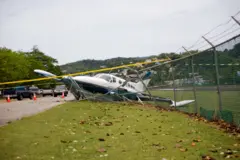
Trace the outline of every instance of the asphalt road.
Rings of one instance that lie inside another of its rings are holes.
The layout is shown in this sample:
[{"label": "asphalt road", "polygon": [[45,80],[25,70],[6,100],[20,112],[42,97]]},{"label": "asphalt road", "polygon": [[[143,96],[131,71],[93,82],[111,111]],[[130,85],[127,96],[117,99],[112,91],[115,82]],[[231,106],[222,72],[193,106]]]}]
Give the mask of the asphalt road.
[{"label": "asphalt road", "polygon": [[12,100],[10,103],[3,101],[0,102],[0,126],[7,124],[10,121],[12,121],[20,119],[23,117],[30,116],[44,111],[60,104],[65,103],[65,101],[74,100],[74,99],[73,95],[69,94],[68,95],[68,96],[63,99],[62,100],[61,96],[55,97],[49,96],[36,98],[38,99],[35,101],[29,99],[25,99],[21,101]]}]

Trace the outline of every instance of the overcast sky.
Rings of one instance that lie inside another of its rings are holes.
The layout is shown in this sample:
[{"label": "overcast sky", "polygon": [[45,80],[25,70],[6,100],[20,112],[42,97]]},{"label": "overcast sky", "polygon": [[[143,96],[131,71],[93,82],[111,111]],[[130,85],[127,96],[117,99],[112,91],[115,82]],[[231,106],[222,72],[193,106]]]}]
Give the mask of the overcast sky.
[{"label": "overcast sky", "polygon": [[197,39],[217,25],[226,21],[233,15],[240,10],[240,0],[0,0],[0,47],[4,46],[10,49],[28,51],[35,45],[46,54],[58,59],[59,63],[62,64],[88,58],[93,59],[102,59],[111,58],[119,56],[128,57],[153,55],[165,52],[175,51],[183,45],[188,46],[192,45]]}]

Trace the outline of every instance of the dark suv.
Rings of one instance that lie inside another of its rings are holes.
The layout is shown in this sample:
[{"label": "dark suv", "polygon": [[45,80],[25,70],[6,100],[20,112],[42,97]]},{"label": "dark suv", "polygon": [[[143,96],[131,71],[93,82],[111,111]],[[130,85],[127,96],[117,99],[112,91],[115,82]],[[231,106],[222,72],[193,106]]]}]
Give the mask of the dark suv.
[{"label": "dark suv", "polygon": [[8,98],[8,96],[11,98],[17,98],[17,100],[22,100],[24,98],[28,98],[33,99],[33,94],[35,93],[28,89],[30,88],[23,86],[19,86],[17,87],[16,87],[4,90],[3,93],[3,97]]}]

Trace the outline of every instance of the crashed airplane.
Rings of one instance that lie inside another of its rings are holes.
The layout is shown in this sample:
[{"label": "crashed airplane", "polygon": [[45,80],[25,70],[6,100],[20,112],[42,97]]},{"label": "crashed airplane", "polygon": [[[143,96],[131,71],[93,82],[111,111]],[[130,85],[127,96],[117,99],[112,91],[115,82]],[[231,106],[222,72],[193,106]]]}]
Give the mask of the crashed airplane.
[{"label": "crashed airplane", "polygon": [[[66,86],[73,94],[77,100],[86,98],[87,99],[90,94],[96,94],[109,95],[114,96],[119,98],[114,100],[134,100],[142,102],[143,101],[152,101],[167,102],[170,106],[177,107],[183,106],[191,103],[195,100],[187,100],[176,102],[170,99],[161,97],[151,96],[150,91],[149,94],[146,93],[147,87],[151,79],[151,72],[149,71],[141,78],[139,77],[140,80],[137,82],[132,82],[116,76],[111,74],[101,73],[97,74],[93,76],[75,76],[73,77],[65,76],[60,79],[54,78],[57,81],[63,82]],[[47,77],[52,77],[57,76],[46,71],[35,69],[34,72],[42,76]]]}]

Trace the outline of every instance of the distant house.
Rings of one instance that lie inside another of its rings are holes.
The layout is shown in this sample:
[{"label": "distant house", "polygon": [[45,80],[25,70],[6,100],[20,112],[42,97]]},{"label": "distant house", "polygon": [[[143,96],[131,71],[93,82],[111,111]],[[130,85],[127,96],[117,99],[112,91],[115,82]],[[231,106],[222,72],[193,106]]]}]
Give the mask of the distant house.
[{"label": "distant house", "polygon": [[67,73],[67,70],[62,70],[62,73]]},{"label": "distant house", "polygon": [[146,59],[145,62],[151,62],[153,60],[149,59]]},{"label": "distant house", "polygon": [[105,67],[107,66],[104,65],[100,66],[100,68],[107,68]]}]

